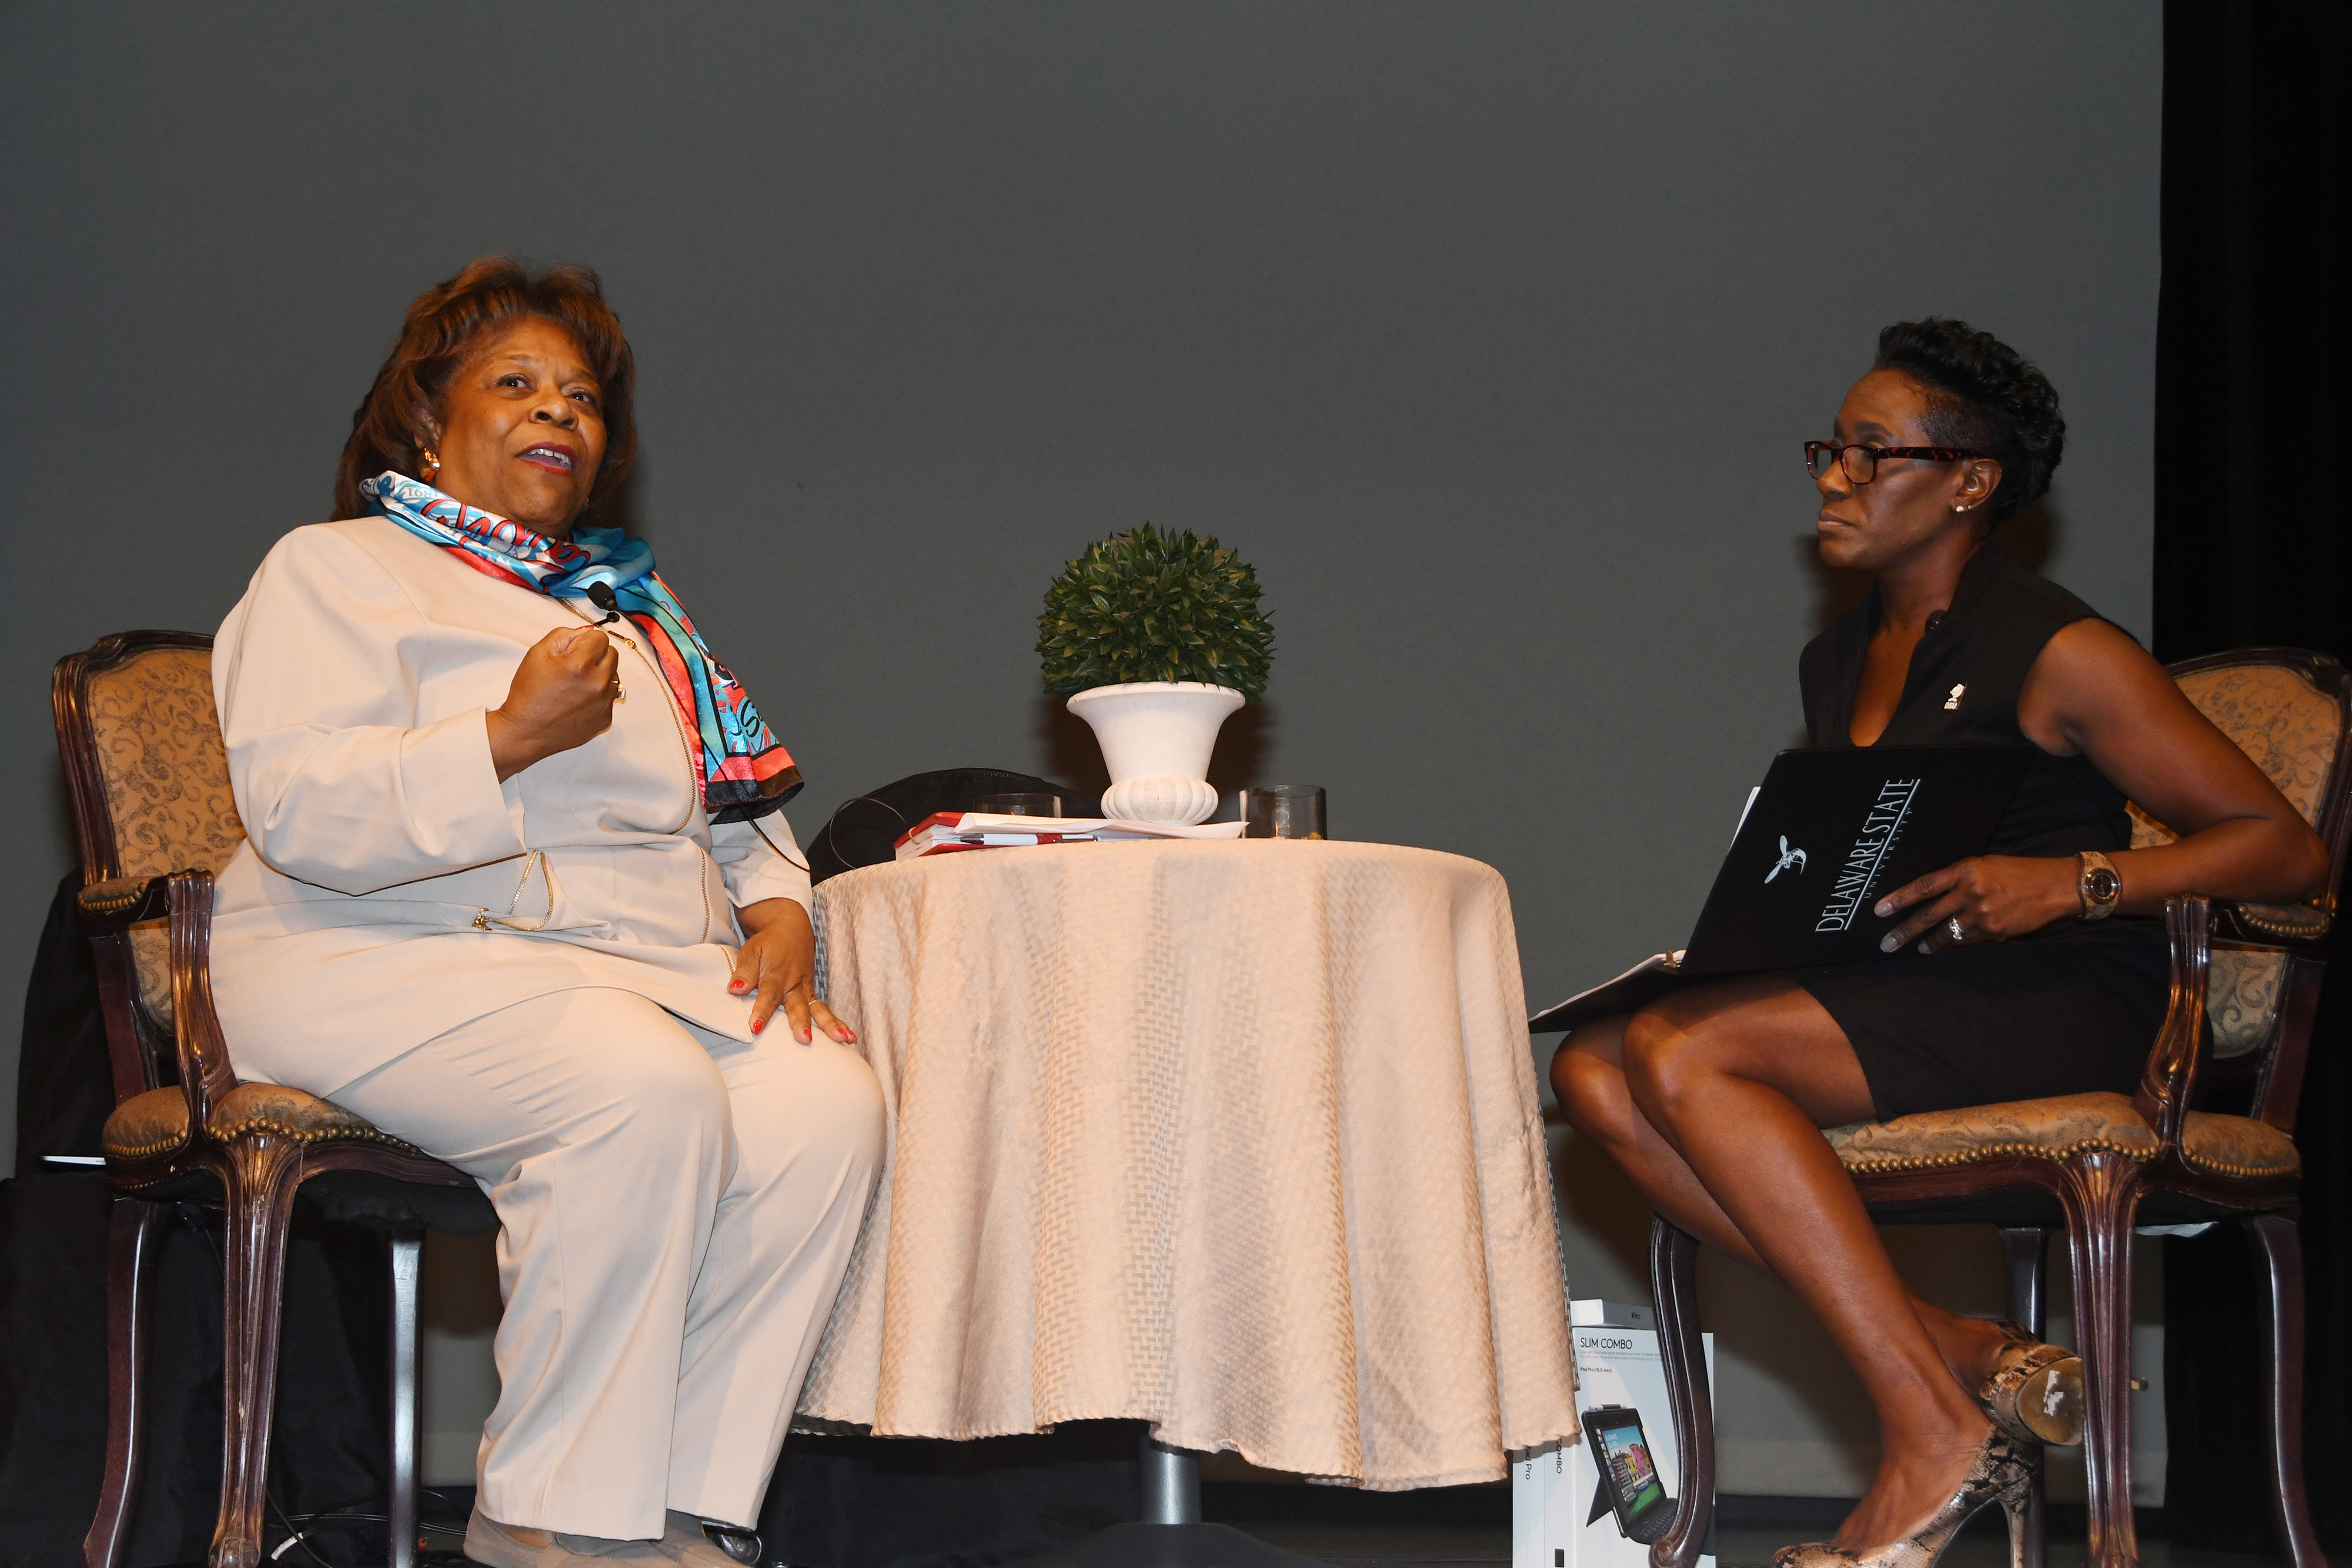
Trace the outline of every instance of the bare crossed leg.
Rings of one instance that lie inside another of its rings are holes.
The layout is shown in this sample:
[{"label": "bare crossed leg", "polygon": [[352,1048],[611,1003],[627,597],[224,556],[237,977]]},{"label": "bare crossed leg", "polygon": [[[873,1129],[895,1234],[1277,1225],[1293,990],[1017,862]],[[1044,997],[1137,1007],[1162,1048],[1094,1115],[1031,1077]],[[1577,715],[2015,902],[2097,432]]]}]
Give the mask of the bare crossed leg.
[{"label": "bare crossed leg", "polygon": [[1821,1320],[1864,1384],[1880,1416],[1883,1453],[1877,1477],[1832,1543],[1849,1551],[1888,1544],[1915,1531],[1956,1491],[1990,1427],[1974,1398],[2000,1346],[1997,1330],[1918,1301],[1897,1274],[1854,1187],[1819,1129],[1874,1118],[1869,1087],[1844,1034],[1811,995],[1781,979],[1753,977],[1686,990],[1627,1018],[1590,1025],[1571,1035],[1552,1061],[1552,1082],[1572,1124],[1604,1146],[1660,1210],[1689,1232],[1784,1281]]}]

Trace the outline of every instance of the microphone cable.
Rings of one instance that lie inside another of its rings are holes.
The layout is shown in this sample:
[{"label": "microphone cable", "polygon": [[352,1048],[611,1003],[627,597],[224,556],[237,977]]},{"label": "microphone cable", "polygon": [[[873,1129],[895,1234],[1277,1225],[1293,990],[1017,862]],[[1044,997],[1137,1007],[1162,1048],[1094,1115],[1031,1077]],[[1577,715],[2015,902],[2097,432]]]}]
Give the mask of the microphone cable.
[{"label": "microphone cable", "polygon": [[[604,613],[603,619],[593,623],[600,627],[623,619],[613,587],[602,581],[592,581],[586,584],[585,592],[590,601]],[[805,874],[810,868],[803,862],[794,861],[768,835],[756,818],[747,819],[758,834],[782,860]]]}]

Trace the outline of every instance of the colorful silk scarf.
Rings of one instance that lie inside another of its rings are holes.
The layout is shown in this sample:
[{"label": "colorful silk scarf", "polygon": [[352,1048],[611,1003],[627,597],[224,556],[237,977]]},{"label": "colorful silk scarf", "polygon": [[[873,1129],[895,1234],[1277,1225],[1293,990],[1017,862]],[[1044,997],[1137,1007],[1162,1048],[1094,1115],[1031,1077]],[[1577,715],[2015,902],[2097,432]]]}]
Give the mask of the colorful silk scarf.
[{"label": "colorful silk scarf", "polygon": [[593,583],[608,585],[622,613],[639,630],[701,750],[694,760],[706,810],[714,821],[750,820],[777,810],[803,787],[799,771],[734,676],[714,658],[676,598],[655,571],[650,547],[615,528],[575,527],[569,540],[552,540],[516,522],[462,503],[431,486],[389,470],[360,486],[380,514],[487,576],[553,598],[585,599]]}]

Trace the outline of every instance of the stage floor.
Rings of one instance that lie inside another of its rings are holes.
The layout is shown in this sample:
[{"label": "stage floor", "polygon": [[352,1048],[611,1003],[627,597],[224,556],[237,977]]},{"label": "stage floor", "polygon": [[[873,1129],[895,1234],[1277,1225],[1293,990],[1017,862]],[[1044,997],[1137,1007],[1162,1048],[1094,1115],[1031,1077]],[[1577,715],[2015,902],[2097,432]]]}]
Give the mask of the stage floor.
[{"label": "stage floor", "polygon": [[[1508,1493],[1501,1487],[1458,1488],[1414,1493],[1378,1494],[1314,1487],[1211,1482],[1203,1487],[1203,1513],[1211,1521],[1232,1525],[1269,1544],[1342,1568],[1375,1564],[1405,1568],[1507,1563],[1511,1561]],[[1834,1527],[1843,1507],[1837,1500],[1727,1498],[1717,1537],[1721,1568],[1769,1568],[1775,1551],[1794,1542],[1820,1538]],[[2284,1557],[2176,1548],[2161,1538],[2161,1514],[2150,1510],[2142,1516],[2142,1568],[2268,1568]],[[1998,1510],[1978,1518],[1944,1560],[1943,1568],[2007,1568],[2007,1539]],[[432,1531],[433,1544],[446,1549],[426,1554],[420,1568],[465,1568],[466,1560],[451,1552],[471,1489],[443,1489],[426,1514],[442,1527]],[[2048,1568],[2080,1568],[2085,1559],[2079,1508],[2061,1511],[2049,1542]]]},{"label": "stage floor", "polygon": [[[1204,1512],[1282,1549],[1337,1565],[1508,1564],[1510,1557],[1508,1500],[1500,1489],[1452,1489],[1448,1493],[1379,1496],[1286,1487],[1213,1485],[1204,1488]],[[1775,1551],[1794,1542],[1821,1538],[1835,1527],[1844,1507],[1834,1500],[1725,1499],[1727,1523],[1718,1524],[1719,1568],[1769,1568]],[[2140,1559],[2143,1568],[2264,1568],[2285,1563],[2283,1554],[2259,1555],[2173,1547],[2160,1537],[2160,1514],[2143,1519]],[[2008,1568],[2007,1534],[1997,1509],[1975,1521],[1944,1559],[1941,1568]],[[2070,1521],[2062,1514],[2049,1539],[2046,1568],[2081,1568],[2086,1557],[2078,1508]]]}]

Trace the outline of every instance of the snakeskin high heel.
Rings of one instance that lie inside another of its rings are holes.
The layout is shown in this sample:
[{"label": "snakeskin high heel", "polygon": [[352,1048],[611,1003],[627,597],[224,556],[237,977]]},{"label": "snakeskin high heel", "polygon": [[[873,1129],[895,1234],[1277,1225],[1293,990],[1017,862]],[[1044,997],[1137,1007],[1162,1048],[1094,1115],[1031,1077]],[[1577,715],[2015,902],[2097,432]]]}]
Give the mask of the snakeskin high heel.
[{"label": "snakeskin high heel", "polygon": [[2075,1446],[2082,1442],[2084,1406],[2083,1361],[2076,1354],[2041,1341],[2021,1324],[2006,1321],[1995,1321],[2005,1340],[1993,1372],[1977,1394],[1981,1408],[2001,1431],[2018,1443]]},{"label": "snakeskin high heel", "polygon": [[2026,1509],[2040,1455],[2037,1448],[2018,1444],[1998,1429],[1987,1436],[1959,1489],[1916,1533],[1888,1545],[1857,1552],[1841,1550],[1821,1542],[1783,1548],[1773,1558],[1774,1568],[1931,1568],[1968,1520],[1984,1507],[1998,1502],[2007,1512],[2012,1568],[2022,1568]]}]

